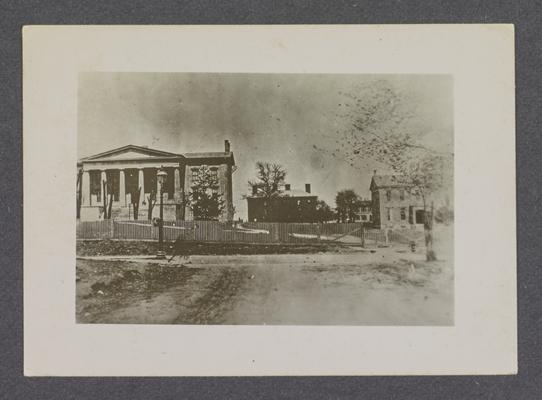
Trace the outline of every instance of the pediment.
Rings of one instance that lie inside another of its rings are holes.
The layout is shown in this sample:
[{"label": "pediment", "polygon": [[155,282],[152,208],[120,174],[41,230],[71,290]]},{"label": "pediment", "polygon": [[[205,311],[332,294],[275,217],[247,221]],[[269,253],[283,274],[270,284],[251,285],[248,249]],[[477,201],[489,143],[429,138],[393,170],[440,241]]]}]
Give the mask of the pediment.
[{"label": "pediment", "polygon": [[127,151],[125,152],[114,154],[112,154],[108,156],[97,158],[95,160],[99,159],[102,160],[118,160],[127,159],[148,158],[154,158],[157,156],[139,151]]},{"label": "pediment", "polygon": [[97,154],[83,159],[82,161],[106,161],[129,160],[133,160],[142,159],[147,160],[155,158],[174,157],[183,157],[178,154],[149,148],[140,146],[129,145],[124,147]]}]

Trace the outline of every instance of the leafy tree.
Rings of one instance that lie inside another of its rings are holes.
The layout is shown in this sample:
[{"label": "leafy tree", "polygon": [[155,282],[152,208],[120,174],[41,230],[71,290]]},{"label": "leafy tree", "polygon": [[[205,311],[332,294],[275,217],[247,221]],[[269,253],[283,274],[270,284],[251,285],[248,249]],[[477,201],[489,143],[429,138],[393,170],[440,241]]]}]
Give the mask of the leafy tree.
[{"label": "leafy tree", "polygon": [[338,192],[335,199],[336,204],[337,216],[338,222],[353,222],[358,211],[359,211],[361,204],[361,200],[357,194],[351,189],[347,189]]},{"label": "leafy tree", "polygon": [[212,174],[209,168],[205,166],[200,166],[191,187],[192,191],[188,195],[188,204],[193,213],[194,219],[197,220],[217,220],[225,208],[225,203],[222,197],[218,192],[219,183],[217,177]]},{"label": "leafy tree", "polygon": [[398,181],[407,185],[407,190],[423,202],[425,239],[427,251],[426,256],[427,260],[436,260],[436,255],[433,249],[433,205],[432,198],[443,186],[447,182],[451,182],[450,174],[453,169],[453,154],[436,150],[423,144],[423,133],[418,131],[412,120],[416,114],[415,103],[408,95],[384,81],[374,81],[357,89],[356,94],[346,93],[347,101],[343,104],[345,111],[341,116],[351,122],[350,127],[344,131],[338,141],[340,145],[336,152],[353,165],[356,160],[371,159],[390,168]]},{"label": "leafy tree", "polygon": [[321,223],[326,222],[332,220],[335,216],[335,214],[331,208],[325,201],[321,200],[319,200],[316,205],[315,214],[315,216],[314,220]]},{"label": "leafy tree", "polygon": [[264,205],[264,221],[268,221],[269,219],[273,219],[273,198],[278,197],[280,185],[284,183],[287,171],[280,164],[259,161],[256,164],[256,180],[247,182],[252,190],[254,196],[265,198]]},{"label": "leafy tree", "polygon": [[435,210],[435,214],[434,218],[436,222],[441,223],[447,225],[453,222],[454,218],[454,214],[453,210],[449,207],[445,205],[442,206]]}]

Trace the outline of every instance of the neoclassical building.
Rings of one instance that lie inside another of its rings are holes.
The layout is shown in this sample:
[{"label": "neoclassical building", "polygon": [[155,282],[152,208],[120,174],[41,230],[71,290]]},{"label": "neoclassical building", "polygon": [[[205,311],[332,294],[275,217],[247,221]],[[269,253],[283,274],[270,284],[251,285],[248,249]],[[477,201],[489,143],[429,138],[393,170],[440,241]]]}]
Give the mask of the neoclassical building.
[{"label": "neoclassical building", "polygon": [[[81,220],[98,220],[103,218],[103,182],[106,181],[113,198],[111,214],[114,219],[134,219],[134,207],[132,199],[140,188],[138,219],[146,219],[148,215],[148,201],[152,192],[158,193],[157,176],[158,171],[163,170],[168,174],[163,190],[164,220],[192,220],[192,215],[186,201],[186,196],[191,190],[191,186],[199,168],[205,164],[220,183],[216,189],[222,195],[225,207],[220,219],[228,221],[233,219],[232,175],[235,170],[234,156],[230,149],[230,142],[226,140],[223,152],[188,153],[182,154],[152,149],[141,146],[129,145],[104,152],[79,160],[77,166],[77,217]],[[159,199],[151,214],[156,218],[159,213]]]}]

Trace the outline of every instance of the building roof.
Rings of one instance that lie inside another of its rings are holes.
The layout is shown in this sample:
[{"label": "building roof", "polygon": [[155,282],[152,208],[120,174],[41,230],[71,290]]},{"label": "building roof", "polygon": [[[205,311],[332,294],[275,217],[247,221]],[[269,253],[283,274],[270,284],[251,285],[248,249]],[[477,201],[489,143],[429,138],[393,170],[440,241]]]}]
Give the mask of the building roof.
[{"label": "building roof", "polygon": [[232,164],[234,164],[233,153],[231,152],[211,152],[189,153],[184,154],[168,152],[150,148],[145,146],[127,145],[80,159],[79,162],[107,161],[124,160],[134,160],[156,158],[182,158],[194,160],[195,159],[205,159],[214,158],[231,159]]},{"label": "building roof", "polygon": [[[285,198],[291,197],[294,198],[298,198],[302,197],[306,198],[311,197],[317,197],[317,195],[315,194],[310,193],[306,192],[307,191],[292,189],[294,190],[281,190],[277,192],[276,197]],[[250,195],[245,197],[249,198],[263,198],[262,196],[252,195]]]},{"label": "building roof", "polygon": [[410,186],[408,182],[406,177],[398,175],[373,175],[371,182],[371,190],[381,188],[387,188],[406,187]]},{"label": "building roof", "polygon": [[220,158],[223,159],[231,159],[231,164],[235,164],[234,155],[233,157],[233,152],[196,152],[192,153],[186,153],[182,155],[187,159],[191,160],[198,159]]},{"label": "building roof", "polygon": [[90,161],[106,159],[119,158],[119,159],[149,157],[183,157],[183,155],[181,154],[163,151],[162,150],[152,149],[145,146],[129,145],[113,149],[90,156],[81,159],[80,161]]},{"label": "building roof", "polygon": [[286,190],[279,192],[279,196],[282,197],[317,197],[315,194],[309,193],[303,190],[292,189],[290,190]]}]

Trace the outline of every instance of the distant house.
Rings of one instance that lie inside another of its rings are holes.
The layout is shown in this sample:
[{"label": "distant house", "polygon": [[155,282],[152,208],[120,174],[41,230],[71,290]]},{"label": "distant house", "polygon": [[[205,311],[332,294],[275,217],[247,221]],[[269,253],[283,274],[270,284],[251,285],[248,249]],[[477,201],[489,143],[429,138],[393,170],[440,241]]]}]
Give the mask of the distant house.
[{"label": "distant house", "polygon": [[311,194],[311,184],[305,184],[305,190],[298,190],[292,189],[290,184],[285,184],[284,186],[277,189],[271,198],[262,197],[258,185],[253,186],[251,195],[246,197],[248,209],[248,221],[253,222],[315,222],[316,216],[316,207],[318,199],[316,195]]},{"label": "distant house", "polygon": [[424,211],[422,201],[416,196],[409,193],[410,186],[406,180],[401,177],[392,175],[378,175],[374,174],[372,178],[370,186],[373,223],[375,227],[380,229],[387,228],[408,228],[423,227],[424,219]]},{"label": "distant house", "polygon": [[[226,206],[220,218],[230,222],[233,218],[232,173],[235,169],[234,155],[230,150],[230,144],[227,139],[224,144],[224,151],[197,153],[175,153],[152,149],[144,146],[128,145],[81,159],[77,164],[77,217],[83,220],[99,220],[103,215],[103,182],[105,181],[110,185],[113,196],[112,214],[113,218],[132,219],[134,210],[132,198],[140,188],[139,205],[139,220],[148,217],[146,204],[151,193],[158,191],[157,172],[162,169],[168,174],[163,190],[164,210],[164,220],[191,220],[192,216],[186,200],[200,167],[206,165],[218,181],[217,192],[221,194]],[[152,216],[158,216],[159,207],[154,207]]]},{"label": "distant house", "polygon": [[358,222],[372,222],[373,218],[372,217],[372,201],[367,199],[361,199],[360,201],[360,205],[359,210],[355,217],[355,221]]}]

